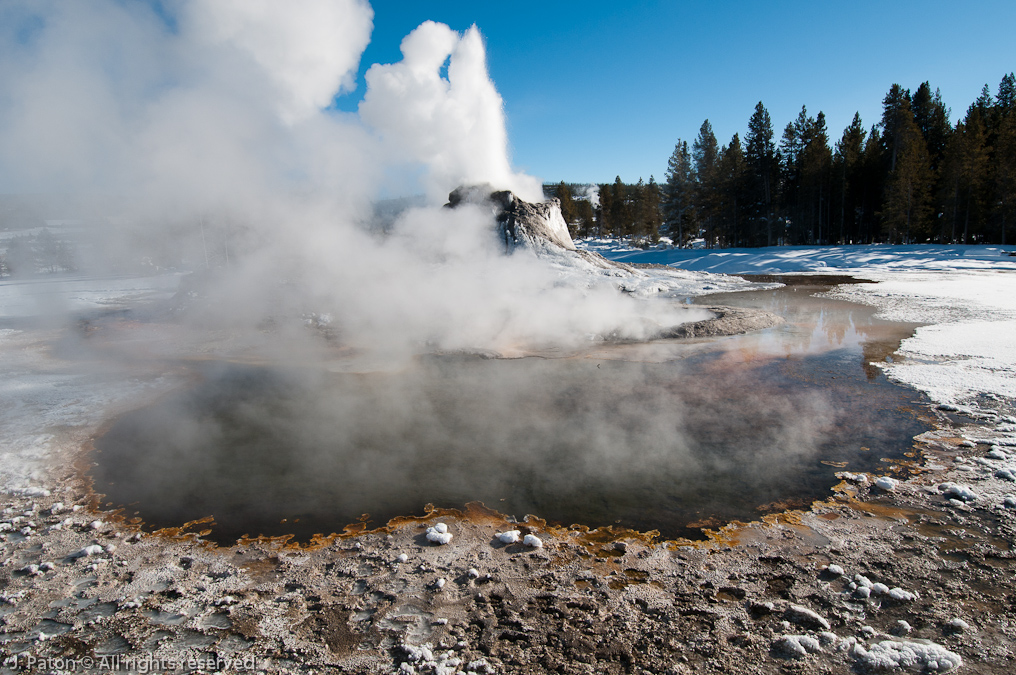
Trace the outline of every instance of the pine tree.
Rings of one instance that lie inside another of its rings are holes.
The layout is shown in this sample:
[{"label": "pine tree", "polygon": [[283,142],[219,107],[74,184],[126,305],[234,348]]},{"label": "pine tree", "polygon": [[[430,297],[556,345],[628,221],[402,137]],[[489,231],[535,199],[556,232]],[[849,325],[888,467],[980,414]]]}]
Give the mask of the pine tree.
[{"label": "pine tree", "polygon": [[610,184],[600,184],[598,187],[598,206],[596,210],[596,214],[598,223],[598,236],[615,236],[615,225],[611,219],[611,214],[613,210],[612,199],[612,190]]},{"label": "pine tree", "polygon": [[1016,219],[1016,76],[1012,73],[1004,76],[1000,82],[992,113],[996,130],[994,141],[991,171],[994,195],[992,201],[995,213],[994,219],[998,224],[1002,246],[1007,244],[1007,230]]},{"label": "pine tree", "polygon": [[617,175],[614,182],[610,187],[610,218],[614,236],[619,237],[631,236],[632,232],[632,222],[630,214],[630,209],[628,189]]},{"label": "pine tree", "polygon": [[766,233],[766,246],[772,246],[773,200],[773,192],[777,177],[776,172],[778,166],[773,138],[774,134],[770,114],[759,100],[749,121],[746,139],[745,160],[750,170],[749,198],[754,203],[753,216],[756,222],[763,221]]},{"label": "pine tree", "polygon": [[824,113],[820,111],[815,119],[808,117],[800,163],[800,178],[805,220],[802,224],[810,228],[809,242],[822,243],[823,224],[828,220],[829,187],[832,159]]},{"label": "pine tree", "polygon": [[963,226],[962,243],[966,244],[972,233],[972,227],[979,232],[984,208],[984,193],[988,178],[986,170],[989,158],[985,127],[982,111],[983,107],[976,102],[969,108],[963,123],[957,125],[956,135],[958,136],[956,147],[959,178],[959,206],[962,214]]},{"label": "pine tree", "polygon": [[745,203],[746,167],[743,151],[738,134],[734,134],[729,145],[722,148],[718,163],[718,191],[720,198],[717,211],[719,223],[716,236],[724,238],[729,246],[744,245],[743,221],[742,212]]},{"label": "pine tree", "polygon": [[859,223],[863,198],[863,157],[866,134],[859,113],[855,112],[852,122],[843,132],[841,138],[836,144],[833,160],[833,172],[835,181],[839,188],[838,202],[839,210],[839,243],[859,240]]},{"label": "pine tree", "polygon": [[883,228],[890,243],[911,243],[916,235],[926,234],[927,219],[931,211],[930,202],[933,175],[924,139],[916,123],[905,119],[897,131],[898,141],[896,166],[889,174],[883,211]]},{"label": "pine tree", "polygon": [[878,212],[884,190],[885,177],[883,143],[879,129],[877,125],[873,125],[869,131],[868,138],[865,145],[862,161],[862,199],[860,208],[859,235],[859,241],[871,243],[875,243]]},{"label": "pine tree", "polygon": [[890,172],[894,170],[900,148],[902,131],[907,121],[913,121],[913,116],[910,92],[894,82],[883,101],[882,137],[888,159],[888,168]]},{"label": "pine tree", "polygon": [[1003,246],[1007,244],[1007,230],[1016,220],[1016,114],[1009,113],[1002,120],[996,140],[994,176],[994,185],[1000,231],[1000,239]]},{"label": "pine tree", "polygon": [[685,226],[690,226],[694,218],[694,204],[695,192],[694,171],[687,142],[679,139],[669,160],[665,184],[663,188],[663,213],[665,230],[678,247],[683,247]]},{"label": "pine tree", "polygon": [[942,101],[940,91],[931,92],[930,84],[926,81],[919,86],[912,99],[912,108],[915,122],[925,141],[932,169],[938,173],[945,151],[946,141],[951,130],[948,120],[949,112]]},{"label": "pine tree", "polygon": [[784,129],[779,148],[780,164],[782,170],[781,181],[781,205],[782,219],[786,227],[786,233],[790,238],[790,244],[806,241],[801,228],[804,223],[801,190],[801,168],[804,148],[807,144],[807,136],[813,121],[807,114],[806,105],[802,107],[796,119],[788,124]]},{"label": "pine tree", "polygon": [[652,174],[642,193],[642,202],[640,210],[640,216],[642,223],[641,229],[651,244],[656,244],[659,240],[663,219],[661,207],[662,203],[662,195],[659,185],[655,182],[655,178]]},{"label": "pine tree", "polygon": [[1000,83],[995,105],[999,109],[1005,112],[1006,116],[1010,112],[1016,109],[1016,74],[1011,72],[1003,77]]},{"label": "pine tree", "polygon": [[579,199],[574,202],[577,216],[577,232],[580,237],[588,237],[594,235],[595,221],[593,205],[589,199]]},{"label": "pine tree", "polygon": [[569,233],[574,237],[577,233],[576,227],[578,223],[578,218],[575,203],[570,189],[562,180],[555,189],[555,196],[560,202],[562,215],[569,229]]},{"label": "pine tree", "polygon": [[[715,232],[719,189],[717,178],[717,167],[719,155],[718,144],[710,123],[707,118],[701,126],[699,133],[692,147],[692,156],[695,168],[696,190],[695,201],[703,228],[708,232]],[[712,234],[709,241],[712,242]]]}]

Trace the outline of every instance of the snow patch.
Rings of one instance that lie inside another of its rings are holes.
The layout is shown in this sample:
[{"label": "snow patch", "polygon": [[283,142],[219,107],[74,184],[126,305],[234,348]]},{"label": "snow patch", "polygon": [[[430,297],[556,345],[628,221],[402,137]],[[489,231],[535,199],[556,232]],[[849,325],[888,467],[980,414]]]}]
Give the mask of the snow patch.
[{"label": "snow patch", "polygon": [[439,545],[445,545],[449,543],[453,537],[452,533],[448,532],[448,526],[444,523],[438,523],[435,525],[426,529],[426,538],[427,540]]},{"label": "snow patch", "polygon": [[929,672],[948,672],[962,665],[961,657],[939,645],[929,642],[903,641],[885,641],[874,644],[868,650],[859,644],[854,646],[853,654],[859,663],[865,667],[878,670],[897,669],[917,669]]},{"label": "snow patch", "polygon": [[518,530],[509,530],[496,535],[499,541],[505,544],[512,544],[516,543],[520,540],[521,532]]},{"label": "snow patch", "polygon": [[786,655],[796,657],[802,657],[806,656],[810,653],[817,653],[823,651],[820,641],[814,637],[807,635],[787,635],[781,637],[775,642],[775,646]]}]

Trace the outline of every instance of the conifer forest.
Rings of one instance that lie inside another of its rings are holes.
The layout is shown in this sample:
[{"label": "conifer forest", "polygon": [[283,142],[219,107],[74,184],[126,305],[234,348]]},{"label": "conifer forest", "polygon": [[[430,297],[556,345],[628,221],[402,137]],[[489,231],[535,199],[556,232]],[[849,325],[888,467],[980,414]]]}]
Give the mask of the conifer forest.
[{"label": "conifer forest", "polygon": [[707,118],[693,140],[677,139],[662,185],[653,177],[627,185],[618,177],[613,183],[589,186],[564,183],[544,185],[548,196],[558,196],[573,236],[624,236],[637,245],[651,245],[666,235],[679,247],[694,241],[709,247],[874,243],[1008,244],[1016,237],[1016,78],[1012,72],[1003,77],[994,96],[987,85],[954,124],[939,91],[925,82],[912,91],[894,83],[882,101],[882,118],[869,127],[858,114],[834,141],[822,112],[813,115],[804,106],[777,136],[769,113],[761,101],[756,105],[743,138],[737,133],[725,144],[719,143]]}]

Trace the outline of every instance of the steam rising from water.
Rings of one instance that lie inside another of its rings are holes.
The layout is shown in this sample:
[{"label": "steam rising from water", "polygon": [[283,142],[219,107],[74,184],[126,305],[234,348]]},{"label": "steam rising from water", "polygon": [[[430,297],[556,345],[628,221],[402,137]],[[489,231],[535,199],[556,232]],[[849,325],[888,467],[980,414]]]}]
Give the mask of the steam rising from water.
[{"label": "steam rising from water", "polygon": [[[490,211],[475,207],[450,212],[435,206],[458,184],[486,182],[531,200],[540,198],[539,181],[511,170],[501,100],[487,73],[483,40],[475,26],[462,34],[428,21],[404,38],[402,62],[369,68],[366,93],[357,116],[329,109],[333,97],[349,91],[372,28],[373,10],[364,0],[181,0],[167,4],[105,0],[33,2],[13,0],[0,6],[0,192],[89,195],[64,217],[88,218],[99,240],[78,258],[96,273],[135,269],[142,259],[162,268],[215,270],[188,310],[206,326],[254,329],[308,315],[329,317],[345,344],[396,355],[434,349],[507,349],[525,343],[570,345],[593,336],[645,337],[676,319],[664,305],[631,302],[603,280],[569,276],[524,254],[506,258],[494,246]],[[424,190],[432,206],[412,209],[401,216],[388,237],[372,231],[373,201],[380,194],[412,194]],[[404,182],[407,166],[421,169],[414,181]]]},{"label": "steam rising from water", "polygon": [[[244,534],[332,533],[369,511],[374,527],[397,515],[420,513],[426,503],[455,508],[475,499],[518,518],[529,512],[556,522],[657,529],[670,538],[732,519],[751,519],[773,501],[800,505],[827,495],[837,469],[819,461],[832,458],[853,471],[872,471],[882,457],[898,457],[924,427],[899,407],[909,401],[910,393],[885,382],[869,383],[852,349],[794,359],[762,359],[735,369],[717,352],[657,363],[584,359],[485,360],[472,357],[427,357],[400,372],[363,374],[205,364],[200,385],[120,418],[97,444],[96,489],[117,505],[131,505],[150,526],[171,526],[213,515],[213,539],[228,542]],[[833,391],[811,380],[815,372],[834,373],[841,385]],[[138,446],[151,450],[138,457]]]}]

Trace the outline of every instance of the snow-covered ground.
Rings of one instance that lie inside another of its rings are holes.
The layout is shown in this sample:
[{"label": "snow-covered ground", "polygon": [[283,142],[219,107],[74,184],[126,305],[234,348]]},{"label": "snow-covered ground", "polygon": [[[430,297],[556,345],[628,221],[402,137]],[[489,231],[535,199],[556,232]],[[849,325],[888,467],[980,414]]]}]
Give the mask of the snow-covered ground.
[{"label": "snow-covered ground", "polygon": [[901,346],[902,361],[885,366],[891,378],[924,391],[936,402],[960,404],[980,394],[991,397],[1016,398],[1016,257],[1008,254],[1016,248],[993,246],[887,246],[777,247],[754,249],[633,249],[616,240],[592,239],[575,242],[581,248],[597,252],[613,260],[631,263],[654,263],[680,269],[728,274],[768,274],[793,273],[844,274],[879,282],[875,284],[844,285],[831,292],[833,296],[878,307],[883,318],[927,324]]},{"label": "snow-covered ground", "polygon": [[104,309],[127,309],[142,301],[169,298],[179,289],[181,273],[164,273],[147,276],[123,275],[92,276],[67,274],[37,275],[31,277],[0,280],[0,319],[58,316],[68,313]]},{"label": "snow-covered ground", "polygon": [[143,301],[170,298],[180,285],[178,273],[144,277],[88,277],[81,275],[40,275],[22,279],[0,280],[0,486],[18,489],[46,483],[46,471],[62,464],[62,450],[83,445],[109,412],[134,405],[159,385],[158,378],[138,377],[138,373],[128,373],[116,363],[94,361],[77,353],[75,359],[61,358],[74,345],[65,337],[79,312],[133,308]]}]

